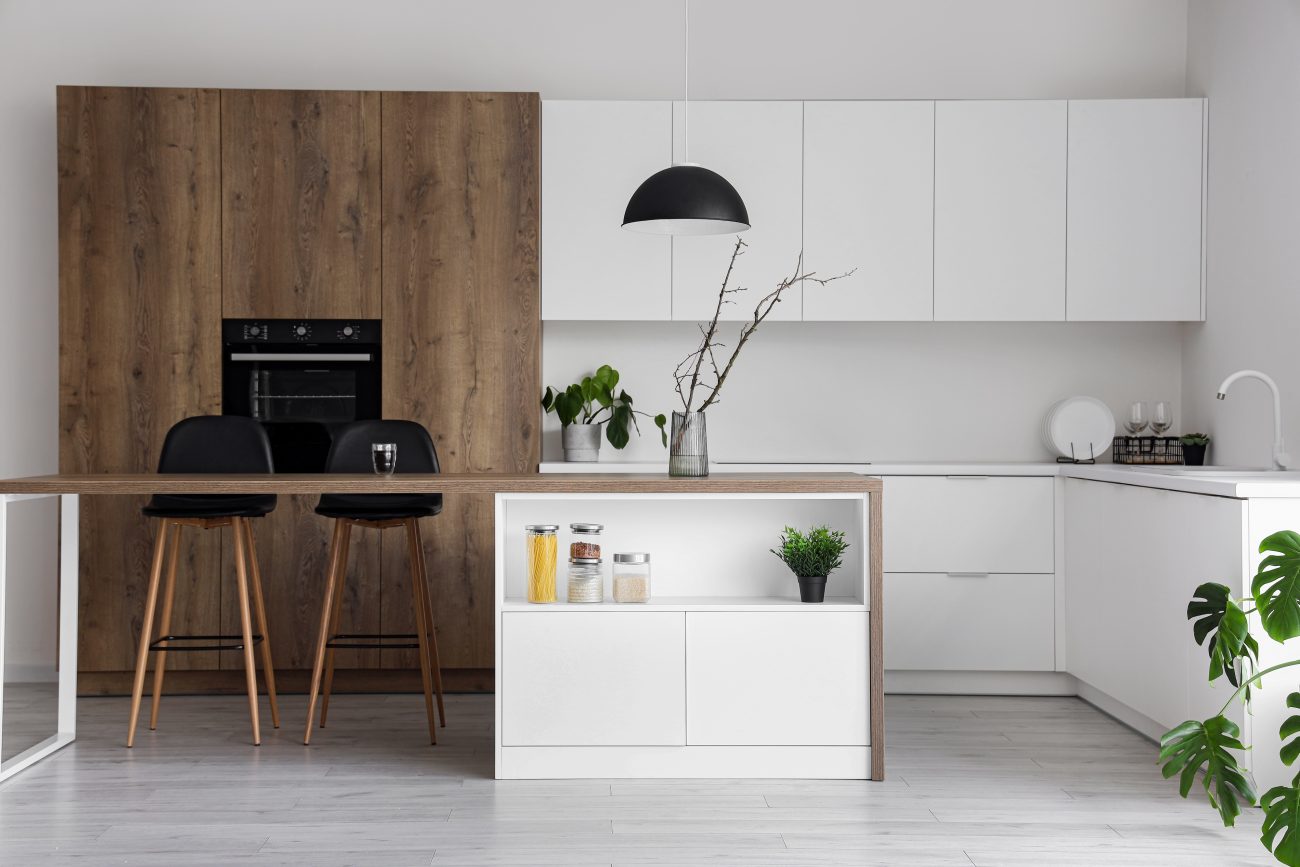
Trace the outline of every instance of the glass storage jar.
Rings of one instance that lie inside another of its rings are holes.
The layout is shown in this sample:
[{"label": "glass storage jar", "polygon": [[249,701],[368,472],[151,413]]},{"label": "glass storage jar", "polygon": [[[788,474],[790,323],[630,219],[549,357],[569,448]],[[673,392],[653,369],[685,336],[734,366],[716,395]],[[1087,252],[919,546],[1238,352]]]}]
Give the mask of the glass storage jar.
[{"label": "glass storage jar", "polygon": [[598,558],[570,558],[569,563],[567,598],[569,603],[603,603],[604,580],[602,561]]},{"label": "glass storage jar", "polygon": [[650,555],[646,553],[616,553],[613,557],[613,600],[618,603],[644,603],[649,601],[651,596],[650,581]]},{"label": "glass storage jar", "polygon": [[573,536],[570,546],[569,557],[575,559],[601,559],[600,537],[603,530],[603,525],[591,523],[572,523],[569,528]]},{"label": "glass storage jar", "polygon": [[558,525],[526,525],[527,600],[531,603],[552,603],[556,601],[557,537]]}]

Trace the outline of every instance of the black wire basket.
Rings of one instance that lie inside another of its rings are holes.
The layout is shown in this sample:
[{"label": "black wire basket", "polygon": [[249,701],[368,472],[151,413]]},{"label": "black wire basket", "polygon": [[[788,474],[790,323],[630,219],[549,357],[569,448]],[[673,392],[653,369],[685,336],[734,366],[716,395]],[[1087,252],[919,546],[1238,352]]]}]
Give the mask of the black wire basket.
[{"label": "black wire basket", "polygon": [[1183,447],[1179,437],[1133,436],[1118,436],[1113,439],[1112,448],[1112,460],[1118,464],[1173,465],[1180,465],[1184,463]]}]

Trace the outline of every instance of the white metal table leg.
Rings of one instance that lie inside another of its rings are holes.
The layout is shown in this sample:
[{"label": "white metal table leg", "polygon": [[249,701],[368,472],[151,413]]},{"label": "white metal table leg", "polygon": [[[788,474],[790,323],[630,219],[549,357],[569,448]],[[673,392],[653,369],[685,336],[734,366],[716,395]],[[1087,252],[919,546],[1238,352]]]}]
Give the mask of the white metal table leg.
[{"label": "white metal table leg", "polygon": [[[7,779],[75,740],[76,728],[78,593],[79,585],[79,496],[63,494],[60,499],[59,632],[58,718],[56,734],[0,764],[0,781]],[[0,738],[3,734],[5,615],[7,580],[8,503],[20,500],[33,499],[59,495],[0,495]]]}]

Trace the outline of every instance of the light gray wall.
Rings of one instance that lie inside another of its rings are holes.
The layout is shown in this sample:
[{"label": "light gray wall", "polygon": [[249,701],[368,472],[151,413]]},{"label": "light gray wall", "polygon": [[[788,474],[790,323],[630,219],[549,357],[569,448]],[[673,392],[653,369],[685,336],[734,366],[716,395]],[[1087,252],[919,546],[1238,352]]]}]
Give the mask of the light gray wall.
[{"label": "light gray wall", "polygon": [[[681,0],[461,0],[452,3],[417,0],[220,0],[0,0],[0,178],[0,307],[5,325],[0,354],[0,475],[51,471],[57,465],[57,238],[54,86],[63,84],[362,89],[535,89],[547,98],[665,98],[681,96],[683,85]],[[1186,0],[875,0],[697,1],[691,8],[691,95],[698,98],[1096,97],[1182,95],[1186,40]],[[849,329],[837,332],[828,351],[861,365],[885,363],[897,373],[886,412],[902,417],[920,416],[947,384],[914,371],[947,366],[976,377],[1001,371],[1001,360],[982,368],[984,328],[948,330],[882,332],[895,357],[853,353],[864,338]],[[1177,338],[1157,327],[1123,344],[1132,330],[1080,331],[1047,346],[1040,331],[1014,329],[992,355],[999,360],[1014,351],[1053,353],[1050,368],[1083,372],[1067,389],[1118,394],[1121,381],[1109,373],[1088,378],[1095,354],[1078,335],[1095,333],[1107,350],[1136,364],[1154,358],[1152,391],[1177,391]],[[1029,456],[1023,430],[1048,396],[1036,387],[1012,415],[951,422],[979,426],[976,443],[1014,425],[1016,448],[999,457]],[[875,421],[882,409],[828,416],[826,424],[862,426]],[[630,383],[666,378],[667,371],[649,355]],[[796,389],[807,373],[793,366],[772,384],[783,394]],[[817,338],[813,331],[784,335],[796,349]],[[717,415],[720,429],[744,422],[727,407]],[[574,374],[566,362],[546,368],[548,380]],[[635,341],[653,344],[661,333],[653,327],[634,333]],[[591,359],[609,355],[594,337]],[[867,405],[851,391],[845,405]]]},{"label": "light gray wall", "polygon": [[1268,465],[1271,445],[1271,399],[1264,385],[1251,381],[1236,385],[1225,403],[1213,399],[1217,386],[1227,374],[1247,366],[1264,370],[1277,380],[1283,395],[1284,425],[1291,434],[1291,451],[1300,458],[1300,364],[1297,347],[1300,330],[1300,106],[1300,0],[1253,0],[1249,3],[1193,1],[1189,13],[1188,94],[1209,96],[1208,322],[1184,326],[1184,400],[1190,424],[1214,435],[1213,462],[1236,465]]}]

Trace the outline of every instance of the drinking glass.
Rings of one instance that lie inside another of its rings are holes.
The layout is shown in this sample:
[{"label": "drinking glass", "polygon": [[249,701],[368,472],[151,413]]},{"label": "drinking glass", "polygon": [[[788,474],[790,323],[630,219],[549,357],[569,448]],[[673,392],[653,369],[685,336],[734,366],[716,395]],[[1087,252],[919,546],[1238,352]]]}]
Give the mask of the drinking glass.
[{"label": "drinking glass", "polygon": [[1151,419],[1151,426],[1153,431],[1157,436],[1161,435],[1171,427],[1173,422],[1172,415],[1172,405],[1166,401],[1159,401],[1155,403],[1153,413]]},{"label": "drinking glass", "polygon": [[1136,436],[1148,426],[1148,407],[1146,401],[1136,401],[1131,404],[1128,417],[1123,424],[1130,435]]},{"label": "drinking glass", "polygon": [[394,474],[397,458],[397,447],[395,443],[372,443],[372,464],[375,473],[386,476]]}]

